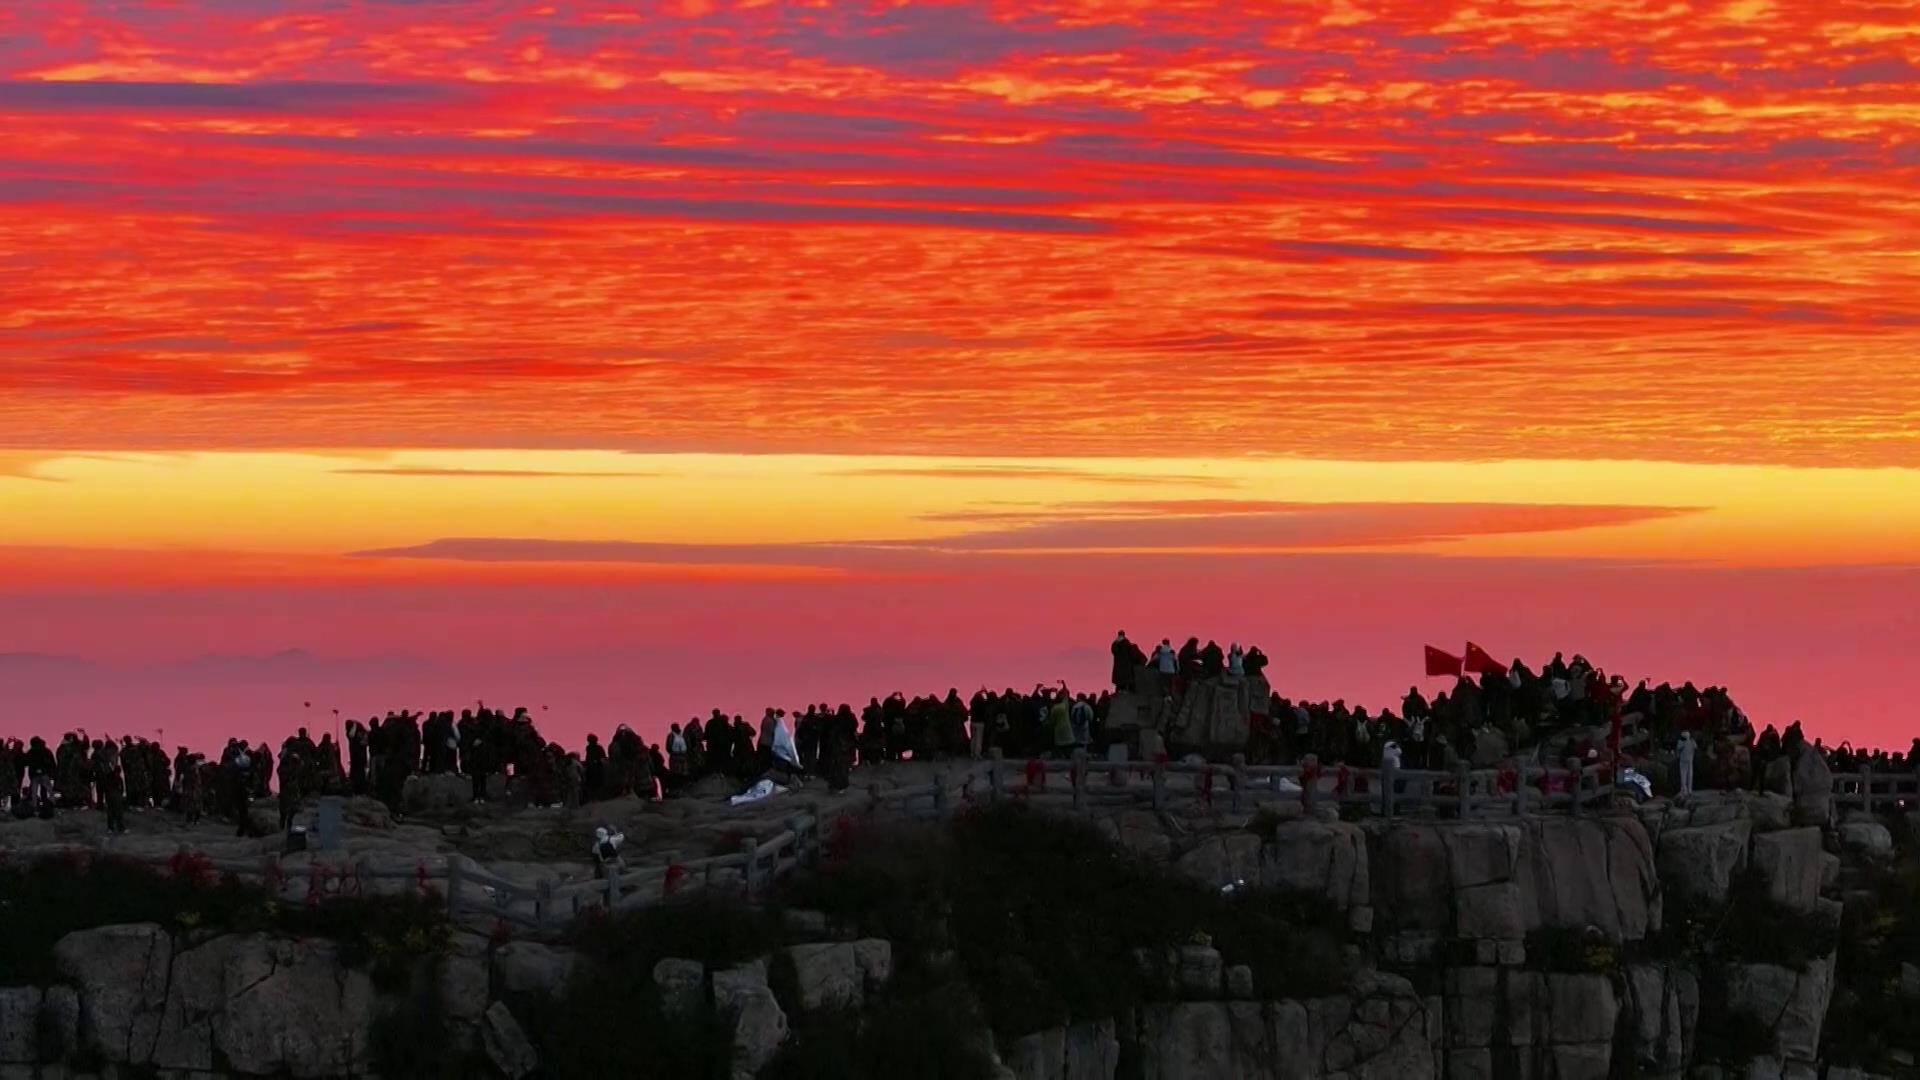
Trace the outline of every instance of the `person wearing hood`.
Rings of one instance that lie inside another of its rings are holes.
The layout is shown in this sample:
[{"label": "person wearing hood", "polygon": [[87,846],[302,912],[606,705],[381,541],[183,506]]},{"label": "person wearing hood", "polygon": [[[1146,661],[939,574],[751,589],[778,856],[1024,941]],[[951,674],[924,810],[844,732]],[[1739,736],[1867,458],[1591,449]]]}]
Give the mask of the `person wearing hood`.
[{"label": "person wearing hood", "polygon": [[1153,665],[1164,680],[1170,680],[1178,673],[1178,661],[1176,652],[1171,645],[1169,639],[1163,639],[1156,648],[1153,658]]},{"label": "person wearing hood", "polygon": [[1236,677],[1245,675],[1245,655],[1237,642],[1231,644],[1227,658],[1227,673]]}]

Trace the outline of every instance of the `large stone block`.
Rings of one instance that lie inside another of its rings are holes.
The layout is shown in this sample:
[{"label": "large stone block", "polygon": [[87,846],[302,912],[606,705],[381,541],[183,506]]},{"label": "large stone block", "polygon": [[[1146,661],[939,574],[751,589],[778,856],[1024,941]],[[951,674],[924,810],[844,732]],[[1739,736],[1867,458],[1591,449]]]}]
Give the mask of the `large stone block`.
[{"label": "large stone block", "polygon": [[1797,912],[1812,913],[1819,897],[1826,871],[1826,854],[1823,848],[1821,830],[1814,828],[1797,828],[1758,835],[1752,842],[1752,857],[1755,868],[1765,880],[1769,897],[1775,902]]},{"label": "large stone block", "polygon": [[489,1058],[508,1080],[521,1080],[534,1074],[539,1069],[539,1055],[504,1002],[495,1002],[485,1013],[482,1026],[483,1046]]},{"label": "large stone block", "polygon": [[0,1063],[33,1063],[39,1056],[39,1019],[44,997],[43,991],[37,987],[0,987]]},{"label": "large stone block", "polygon": [[1260,852],[1259,883],[1267,887],[1324,897],[1345,912],[1372,904],[1367,833],[1351,823],[1296,820],[1278,824]]},{"label": "large stone block", "polygon": [[150,1059],[164,1009],[172,958],[172,940],[166,931],[153,923],[101,927],[69,933],[55,944],[54,955],[59,972],[77,988],[81,1006],[80,1039],[105,1060],[144,1066]]},{"label": "large stone block", "polygon": [[1658,868],[1662,882],[1666,888],[1691,900],[1714,904],[1725,904],[1735,872],[1745,863],[1752,827],[1750,819],[1730,819],[1720,823],[1665,830],[1659,839]]},{"label": "large stone block", "polygon": [[755,962],[712,973],[712,990],[716,1010],[729,1020],[733,1028],[733,1072],[736,1079],[753,1077],[774,1057],[790,1031],[787,1017],[767,983],[765,963]]},{"label": "large stone block", "polygon": [[553,947],[534,942],[516,941],[502,946],[494,952],[492,964],[495,988],[499,993],[517,995],[552,996],[561,992],[573,974],[579,957],[573,950]]},{"label": "large stone block", "polygon": [[1738,964],[1727,966],[1725,976],[1727,1010],[1754,1017],[1775,1031],[1777,1055],[1790,1062],[1813,1062],[1816,1058],[1820,1035],[1832,994],[1834,958],[1830,956],[1813,961],[1803,973],[1782,966]]},{"label": "large stone block", "polygon": [[233,936],[222,958],[221,985],[225,1000],[210,1020],[214,1045],[236,1073],[286,1074],[299,1078],[359,1075],[371,1069],[369,1034],[374,1019],[375,994],[367,973],[344,966],[333,943],[313,940],[290,940],[256,934]]},{"label": "large stone block", "polygon": [[856,1010],[864,999],[864,980],[857,966],[851,946],[843,943],[825,943],[794,946],[786,950],[796,977],[797,1006],[803,1011],[831,1008]]}]

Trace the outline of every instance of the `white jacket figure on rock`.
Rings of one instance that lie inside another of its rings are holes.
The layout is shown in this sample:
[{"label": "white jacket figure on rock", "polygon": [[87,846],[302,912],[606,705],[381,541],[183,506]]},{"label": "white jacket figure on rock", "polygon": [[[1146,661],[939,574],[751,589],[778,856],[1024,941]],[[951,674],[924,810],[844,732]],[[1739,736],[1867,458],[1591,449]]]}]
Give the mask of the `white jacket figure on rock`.
[{"label": "white jacket figure on rock", "polygon": [[1681,798],[1690,798],[1693,792],[1696,745],[1691,732],[1681,732],[1676,745],[1679,779],[1679,794]]},{"label": "white jacket figure on rock", "polygon": [[1228,674],[1235,676],[1244,676],[1244,654],[1238,643],[1233,643],[1230,649],[1228,657]]}]

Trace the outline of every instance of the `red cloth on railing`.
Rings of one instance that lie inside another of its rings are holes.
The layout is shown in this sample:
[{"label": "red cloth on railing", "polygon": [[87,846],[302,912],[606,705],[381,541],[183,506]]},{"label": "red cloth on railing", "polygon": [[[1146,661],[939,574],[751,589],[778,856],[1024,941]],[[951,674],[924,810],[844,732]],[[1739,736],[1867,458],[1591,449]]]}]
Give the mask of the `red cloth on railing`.
[{"label": "red cloth on railing", "polygon": [[309,867],[309,886],[306,899],[306,903],[311,906],[317,906],[323,898],[325,893],[324,882],[327,872],[327,868],[319,864],[314,864]]},{"label": "red cloth on railing", "polygon": [[430,879],[424,859],[417,862],[416,881],[418,887],[423,894],[431,891]]},{"label": "red cloth on railing", "polygon": [[1513,766],[1509,765],[1499,769],[1496,775],[1496,792],[1505,795],[1512,795],[1518,786],[1518,772]]},{"label": "red cloth on railing", "polygon": [[1214,780],[1214,768],[1208,764],[1202,773],[1201,798],[1203,805],[1210,808],[1213,800]]},{"label": "red cloth on railing", "polygon": [[689,872],[685,866],[677,863],[668,865],[663,882],[663,895],[672,896],[684,882]]},{"label": "red cloth on railing", "polygon": [[1344,796],[1348,793],[1351,779],[1348,766],[1344,762],[1339,765],[1336,777],[1335,792],[1336,796]]},{"label": "red cloth on railing", "polygon": [[1047,771],[1045,762],[1038,758],[1031,758],[1027,763],[1025,769],[1026,784],[1029,790],[1044,790],[1046,785]]}]

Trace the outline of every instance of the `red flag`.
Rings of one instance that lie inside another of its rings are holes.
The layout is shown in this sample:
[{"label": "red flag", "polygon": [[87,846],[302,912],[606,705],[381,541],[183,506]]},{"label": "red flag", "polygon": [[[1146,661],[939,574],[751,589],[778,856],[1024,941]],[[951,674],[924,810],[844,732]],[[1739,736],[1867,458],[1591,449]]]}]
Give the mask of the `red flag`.
[{"label": "red flag", "polygon": [[1426,675],[1430,677],[1453,675],[1458,677],[1462,672],[1462,659],[1432,646],[1425,646],[1425,663]]},{"label": "red flag", "polygon": [[1465,671],[1484,674],[1505,675],[1508,669],[1506,665],[1496,660],[1484,650],[1472,642],[1467,642],[1463,666]]}]

